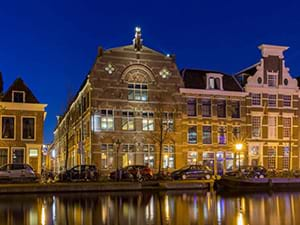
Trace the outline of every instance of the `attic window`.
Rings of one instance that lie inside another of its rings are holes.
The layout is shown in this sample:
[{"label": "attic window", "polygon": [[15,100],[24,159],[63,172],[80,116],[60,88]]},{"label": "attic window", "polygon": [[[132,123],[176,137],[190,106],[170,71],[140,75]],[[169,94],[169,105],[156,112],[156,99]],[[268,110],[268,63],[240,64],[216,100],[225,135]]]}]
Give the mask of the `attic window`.
[{"label": "attic window", "polygon": [[23,91],[12,91],[12,102],[20,103],[24,103],[25,101],[25,92]]},{"label": "attic window", "polygon": [[210,73],[208,74],[207,75],[207,89],[216,90],[223,90],[222,83],[222,76],[224,75],[220,74]]},{"label": "attic window", "polygon": [[210,77],[209,80],[209,89],[220,89],[220,78],[216,78]]}]

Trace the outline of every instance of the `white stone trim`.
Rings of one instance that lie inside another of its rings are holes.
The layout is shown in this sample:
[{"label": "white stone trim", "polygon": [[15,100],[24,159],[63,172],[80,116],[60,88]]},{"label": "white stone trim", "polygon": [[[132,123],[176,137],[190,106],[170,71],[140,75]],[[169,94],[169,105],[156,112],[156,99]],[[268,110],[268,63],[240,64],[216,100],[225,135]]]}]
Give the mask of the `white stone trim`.
[{"label": "white stone trim", "polygon": [[263,57],[274,56],[279,56],[279,58],[284,58],[283,52],[287,50],[289,48],[288,46],[284,46],[272,45],[263,44],[258,47],[261,51]]},{"label": "white stone trim", "polygon": [[40,111],[44,112],[46,107],[47,107],[47,104],[42,104],[24,103],[6,102],[0,102],[0,107],[3,107],[5,112],[5,110],[10,110],[27,111]]},{"label": "white stone trim", "polygon": [[215,95],[213,96],[219,95],[224,96],[241,97],[245,97],[249,94],[245,92],[240,92],[219,90],[201,89],[182,88],[180,88],[180,89],[180,93],[183,94],[187,94],[204,95]]},{"label": "white stone trim", "polygon": [[23,91],[13,90],[12,93],[12,102],[14,102],[14,93],[22,93],[23,95],[23,103],[25,103],[26,95],[25,91]]}]

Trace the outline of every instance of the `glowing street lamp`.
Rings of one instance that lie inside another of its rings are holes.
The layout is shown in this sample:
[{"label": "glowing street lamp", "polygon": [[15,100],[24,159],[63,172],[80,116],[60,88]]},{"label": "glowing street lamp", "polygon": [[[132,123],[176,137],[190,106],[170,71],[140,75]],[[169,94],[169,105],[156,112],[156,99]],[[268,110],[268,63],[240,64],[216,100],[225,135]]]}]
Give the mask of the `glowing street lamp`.
[{"label": "glowing street lamp", "polygon": [[239,155],[238,160],[239,158],[238,164],[238,168],[240,171],[240,151],[242,150],[243,146],[243,144],[242,143],[239,143],[235,144],[235,147],[238,153],[238,157]]}]

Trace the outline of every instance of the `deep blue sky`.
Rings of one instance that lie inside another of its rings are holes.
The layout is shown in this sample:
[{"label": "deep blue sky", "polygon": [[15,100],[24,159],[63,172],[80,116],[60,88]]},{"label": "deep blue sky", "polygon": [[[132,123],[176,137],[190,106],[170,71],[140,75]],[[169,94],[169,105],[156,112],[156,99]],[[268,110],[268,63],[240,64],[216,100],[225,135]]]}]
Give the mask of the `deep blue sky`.
[{"label": "deep blue sky", "polygon": [[105,49],[131,43],[134,33],[134,27],[138,25],[142,27],[142,33],[145,45],[165,53],[175,53],[179,68],[185,67],[218,70],[228,73],[235,73],[241,69],[257,62],[260,56],[257,46],[263,43],[285,45],[292,47],[286,53],[286,64],[290,67],[292,76],[300,75],[300,3],[284,1],[229,1],[203,1],[199,0],[191,1],[107,1],[76,0],[68,1],[15,1],[0,1],[0,70],[3,74],[6,89],[20,75],[41,102],[48,104],[47,110],[48,114],[45,124],[45,143],[51,142],[53,138],[52,134],[56,123],[56,115],[62,114],[67,97],[67,93],[76,92],[85,76],[94,62],[97,52],[97,47],[102,45]]}]

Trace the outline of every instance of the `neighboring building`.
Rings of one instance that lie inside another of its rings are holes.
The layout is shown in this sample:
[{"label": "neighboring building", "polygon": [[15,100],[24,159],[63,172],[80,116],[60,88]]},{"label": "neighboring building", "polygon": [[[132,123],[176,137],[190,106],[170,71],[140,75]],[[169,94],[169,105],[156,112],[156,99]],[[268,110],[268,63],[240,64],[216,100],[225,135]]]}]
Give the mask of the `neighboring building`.
[{"label": "neighboring building", "polygon": [[[44,122],[46,114],[45,109],[47,105],[41,104],[25,84],[22,79],[18,78],[13,83],[6,92],[2,93],[2,88],[0,91],[2,94],[0,100],[0,166],[1,166],[7,163],[29,163],[36,171],[41,172],[41,163],[43,139],[43,134]],[[2,81],[1,83],[0,87],[3,87]]]},{"label": "neighboring building", "polygon": [[[185,69],[179,72],[176,65],[174,56],[162,54],[142,45],[140,29],[137,29],[132,45],[124,46],[107,50],[99,49],[96,61],[77,94],[62,117],[58,117],[58,124],[54,132],[54,142],[49,151],[50,163],[56,171],[79,164],[96,164],[102,172],[133,164],[146,164],[158,171],[161,157],[161,168],[172,170],[188,164],[205,164],[214,169],[215,173],[222,173],[244,164],[263,165],[270,169],[277,168],[282,169],[299,168],[298,126],[299,100],[299,89],[296,80],[292,78],[284,64],[283,52],[287,47],[264,45],[260,46],[263,56],[260,62],[232,76],[221,72],[190,69]],[[235,148],[235,143],[243,143],[243,148],[239,153]]]}]

